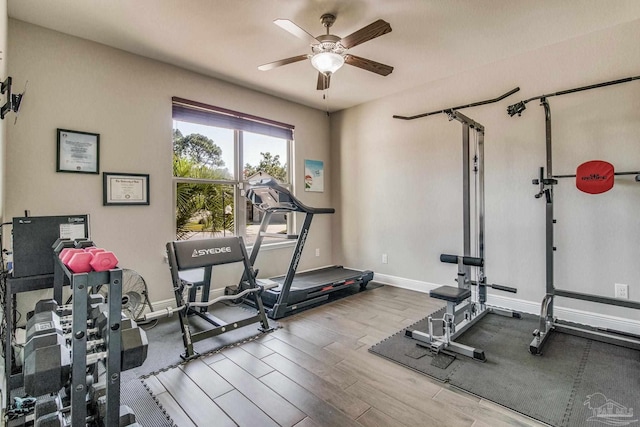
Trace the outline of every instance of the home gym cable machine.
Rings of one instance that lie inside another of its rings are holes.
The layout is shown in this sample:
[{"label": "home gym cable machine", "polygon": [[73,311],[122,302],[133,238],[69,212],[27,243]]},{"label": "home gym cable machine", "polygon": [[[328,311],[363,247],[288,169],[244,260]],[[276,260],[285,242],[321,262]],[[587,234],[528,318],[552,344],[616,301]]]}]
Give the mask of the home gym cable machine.
[{"label": "home gym cable machine", "polygon": [[[457,286],[441,286],[429,292],[430,297],[446,301],[447,304],[443,318],[439,319],[428,316],[428,332],[410,329],[405,329],[405,336],[417,340],[417,345],[428,348],[434,353],[447,351],[463,355],[484,363],[486,357],[483,350],[465,345],[455,340],[463,334],[487,314],[493,313],[509,317],[520,318],[520,313],[486,305],[486,288],[490,287],[498,290],[516,293],[516,288],[487,283],[484,267],[485,206],[484,201],[484,126],[455,110],[497,102],[518,91],[518,87],[497,98],[448,109],[431,112],[410,117],[392,116],[399,119],[410,120],[444,112],[450,120],[455,120],[462,123],[463,196],[463,255],[440,254],[441,262],[458,264]],[[472,183],[474,190],[474,221],[475,247],[472,252],[472,240],[471,189]],[[442,336],[434,334],[434,321],[442,321]],[[471,155],[470,136],[471,130],[475,131],[473,165]],[[471,267],[475,267],[476,279],[472,277]],[[470,290],[473,285],[477,288],[475,293]]]},{"label": "home gym cable machine", "polygon": [[[640,79],[640,75],[576,88],[545,95],[536,96],[509,106],[506,110],[510,116],[521,115],[526,108],[527,103],[534,100],[540,100],[540,105],[544,107],[545,115],[546,143],[546,169],[541,166],[539,178],[533,180],[533,184],[539,186],[539,191],[534,197],[539,198],[545,197],[546,205],[545,214],[546,246],[546,294],[542,301],[538,328],[533,333],[534,338],[530,344],[529,349],[532,354],[540,354],[552,331],[556,331],[631,348],[640,349],[640,337],[631,334],[600,330],[561,323],[554,316],[553,306],[555,297],[563,297],[604,304],[635,309],[640,309],[640,302],[583,293],[555,288],[554,279],[554,225],[556,221],[554,217],[554,185],[558,184],[558,179],[567,178],[576,178],[580,171],[580,166],[576,174],[558,175],[553,175],[552,159],[551,109],[547,98],[629,82]],[[586,178],[597,181],[610,180],[609,187],[598,191],[603,192],[611,188],[614,176],[635,175],[635,180],[640,182],[640,171],[620,172],[613,172],[613,167],[605,169],[605,173],[591,173]],[[595,161],[600,164],[607,163]]]}]

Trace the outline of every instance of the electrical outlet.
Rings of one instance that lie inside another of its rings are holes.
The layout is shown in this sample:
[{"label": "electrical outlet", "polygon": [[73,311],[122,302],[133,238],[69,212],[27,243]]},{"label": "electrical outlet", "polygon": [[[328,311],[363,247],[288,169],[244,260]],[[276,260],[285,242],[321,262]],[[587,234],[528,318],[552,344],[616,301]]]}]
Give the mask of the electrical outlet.
[{"label": "electrical outlet", "polygon": [[383,264],[387,264],[388,262],[388,257],[386,253],[382,254],[382,262]]},{"label": "electrical outlet", "polygon": [[628,285],[626,284],[619,284],[617,283],[613,286],[615,286],[615,298],[624,299],[629,299]]},{"label": "electrical outlet", "polygon": [[320,256],[320,250],[321,249],[317,248],[315,250],[315,256],[318,257]]}]

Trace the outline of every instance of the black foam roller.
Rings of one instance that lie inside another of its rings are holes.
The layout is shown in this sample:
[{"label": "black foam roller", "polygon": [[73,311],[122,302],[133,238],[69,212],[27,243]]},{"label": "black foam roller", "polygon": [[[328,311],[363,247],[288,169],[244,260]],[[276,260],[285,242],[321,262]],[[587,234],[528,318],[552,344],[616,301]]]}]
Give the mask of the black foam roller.
[{"label": "black foam roller", "polygon": [[465,265],[481,267],[483,266],[483,259],[481,258],[465,256],[464,258],[463,256],[463,264]]},{"label": "black foam roller", "polygon": [[440,261],[444,263],[450,263],[457,264],[458,262],[458,256],[454,255],[446,254],[441,254],[440,257]]}]

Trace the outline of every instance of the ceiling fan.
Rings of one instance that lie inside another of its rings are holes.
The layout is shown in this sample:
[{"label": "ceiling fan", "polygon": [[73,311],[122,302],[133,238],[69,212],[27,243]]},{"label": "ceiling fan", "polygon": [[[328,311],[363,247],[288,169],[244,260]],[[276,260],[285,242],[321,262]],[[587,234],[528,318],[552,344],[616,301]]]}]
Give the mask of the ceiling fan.
[{"label": "ceiling fan", "polygon": [[386,77],[393,71],[393,67],[364,58],[353,55],[347,52],[351,48],[392,31],[390,24],[380,19],[343,38],[330,34],[329,30],[336,19],[335,15],[328,13],[321,16],[321,21],[326,30],[326,34],[315,37],[288,19],[275,19],[274,23],[295,36],[310,43],[312,53],[300,55],[261,65],[257,68],[263,71],[270,70],[277,67],[309,59],[314,67],[318,70],[317,90],[324,90],[329,88],[331,75],[345,63]]}]

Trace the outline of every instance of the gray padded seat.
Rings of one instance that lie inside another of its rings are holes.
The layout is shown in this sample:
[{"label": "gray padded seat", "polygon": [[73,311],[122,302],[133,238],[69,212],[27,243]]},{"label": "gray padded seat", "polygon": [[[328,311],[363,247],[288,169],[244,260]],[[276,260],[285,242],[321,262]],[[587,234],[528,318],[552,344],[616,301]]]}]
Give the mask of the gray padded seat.
[{"label": "gray padded seat", "polygon": [[432,290],[429,293],[430,297],[436,298],[450,302],[454,302],[458,304],[469,298],[471,296],[471,292],[469,289],[465,289],[452,286],[445,285]]}]

